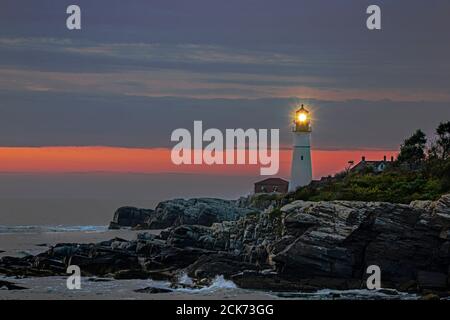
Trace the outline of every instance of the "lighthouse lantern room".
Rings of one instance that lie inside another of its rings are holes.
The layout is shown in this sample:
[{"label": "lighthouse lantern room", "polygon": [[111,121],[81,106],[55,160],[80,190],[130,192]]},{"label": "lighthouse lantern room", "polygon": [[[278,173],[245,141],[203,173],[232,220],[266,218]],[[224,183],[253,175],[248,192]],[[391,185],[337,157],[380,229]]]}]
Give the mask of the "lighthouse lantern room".
[{"label": "lighthouse lantern room", "polygon": [[307,185],[312,181],[312,173],[311,150],[310,146],[311,126],[311,118],[310,113],[302,104],[300,109],[296,110],[293,131],[293,148],[291,170],[291,180],[289,186],[289,191],[294,191],[299,187]]}]

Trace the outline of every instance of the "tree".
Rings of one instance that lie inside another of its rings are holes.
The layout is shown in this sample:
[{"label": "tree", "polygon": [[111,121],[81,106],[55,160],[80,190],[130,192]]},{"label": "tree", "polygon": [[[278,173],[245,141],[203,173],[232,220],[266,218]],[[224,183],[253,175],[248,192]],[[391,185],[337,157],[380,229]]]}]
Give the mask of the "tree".
[{"label": "tree", "polygon": [[447,159],[450,155],[450,121],[440,123],[436,130],[436,134],[438,135],[438,139],[436,142],[439,151],[438,151],[442,159]]},{"label": "tree", "polygon": [[410,169],[414,169],[418,167],[425,158],[425,146],[427,141],[425,133],[419,129],[418,129],[411,137],[407,138],[401,146],[399,155],[398,156],[398,160],[400,163],[404,163],[408,165]]}]

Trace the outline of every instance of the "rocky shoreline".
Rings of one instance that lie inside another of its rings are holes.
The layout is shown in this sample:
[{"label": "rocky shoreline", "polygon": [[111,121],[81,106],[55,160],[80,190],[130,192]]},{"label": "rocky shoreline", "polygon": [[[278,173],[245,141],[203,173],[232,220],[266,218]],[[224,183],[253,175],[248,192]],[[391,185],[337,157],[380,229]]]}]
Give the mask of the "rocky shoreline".
[{"label": "rocky shoreline", "polygon": [[[111,228],[129,227],[140,229],[165,229],[158,236],[144,231],[134,240],[129,241],[118,238],[93,244],[61,243],[40,254],[21,258],[7,257],[0,258],[0,274],[22,277],[41,277],[66,274],[67,265],[78,265],[84,275],[120,279],[141,279],[170,280],[174,288],[207,286],[218,274],[232,281],[240,288],[282,292],[310,292],[326,288],[344,290],[366,288],[366,268],[370,265],[380,266],[382,287],[405,292],[448,296],[450,291],[450,195],[445,195],[436,201],[416,201],[408,205],[379,202],[358,202],[346,201],[314,202],[298,201],[282,204],[275,198],[258,199],[248,198],[237,201],[209,199],[174,200],[162,202],[153,210],[125,207],[117,210]],[[192,284],[180,283],[180,274],[186,274],[194,280]],[[149,287],[146,292],[158,292]]]}]

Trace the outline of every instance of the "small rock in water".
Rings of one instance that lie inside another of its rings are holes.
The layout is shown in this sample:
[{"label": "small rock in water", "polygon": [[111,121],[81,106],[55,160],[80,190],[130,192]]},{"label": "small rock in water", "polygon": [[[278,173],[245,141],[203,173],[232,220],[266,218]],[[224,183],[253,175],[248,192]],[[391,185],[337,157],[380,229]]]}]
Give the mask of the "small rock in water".
[{"label": "small rock in water", "polygon": [[173,289],[200,289],[204,287],[206,287],[201,285],[195,284],[177,283],[171,283],[170,286]]},{"label": "small rock in water", "polygon": [[37,244],[34,246],[43,247],[49,247],[49,245],[45,243],[39,243],[41,244]]},{"label": "small rock in water", "polygon": [[3,289],[10,290],[22,290],[27,289],[29,288],[22,287],[10,282],[6,281],[0,280],[0,290],[5,290]]},{"label": "small rock in water", "polygon": [[118,280],[135,279],[147,279],[150,277],[149,273],[142,270],[120,270],[113,274],[114,279]]},{"label": "small rock in water", "polygon": [[140,240],[153,240],[157,237],[156,236],[155,234],[152,234],[148,232],[144,232],[142,233],[138,233],[137,235],[137,239]]},{"label": "small rock in water", "polygon": [[154,294],[159,293],[167,293],[172,292],[172,290],[163,288],[151,287],[147,287],[145,288],[133,290],[135,291],[133,292],[142,293]]},{"label": "small rock in water", "polygon": [[93,282],[108,282],[114,280],[110,278],[102,278],[92,277],[94,278],[89,278],[88,281]]},{"label": "small rock in water", "polygon": [[337,293],[332,293],[330,294],[332,299],[337,299],[341,297],[341,294]]},{"label": "small rock in water", "polygon": [[434,300],[440,300],[440,297],[436,294],[430,293],[428,294],[427,294],[423,296],[422,296],[421,300],[429,300],[427,301]]},{"label": "small rock in water", "polygon": [[382,293],[388,295],[393,295],[391,296],[398,295],[398,292],[396,290],[388,289],[381,289],[376,292]]}]

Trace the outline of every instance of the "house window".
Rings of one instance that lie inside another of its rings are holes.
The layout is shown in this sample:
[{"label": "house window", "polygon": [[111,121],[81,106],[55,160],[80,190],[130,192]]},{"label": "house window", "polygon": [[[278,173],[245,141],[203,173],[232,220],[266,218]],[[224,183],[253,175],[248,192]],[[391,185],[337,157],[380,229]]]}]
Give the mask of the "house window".
[{"label": "house window", "polygon": [[301,157],[301,160],[304,160],[303,154]]}]

